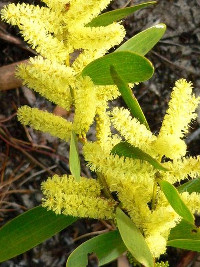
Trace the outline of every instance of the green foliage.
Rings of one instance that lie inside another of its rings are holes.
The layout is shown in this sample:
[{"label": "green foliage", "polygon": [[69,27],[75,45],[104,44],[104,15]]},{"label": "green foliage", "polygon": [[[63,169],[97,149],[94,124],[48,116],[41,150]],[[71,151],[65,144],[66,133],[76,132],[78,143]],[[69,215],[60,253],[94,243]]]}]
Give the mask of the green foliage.
[{"label": "green foliage", "polygon": [[129,86],[122,80],[120,76],[117,72],[113,66],[110,67],[110,72],[113,80],[114,82],[117,86],[126,104],[130,110],[131,114],[140,121],[140,123],[145,125],[147,129],[149,129],[149,125],[138,102]]},{"label": "green foliage", "polygon": [[194,217],[188,208],[182,200],[177,190],[173,185],[166,181],[162,180],[158,180],[160,186],[167,199],[174,210],[184,219],[189,222],[193,224],[194,222]]},{"label": "green foliage", "polygon": [[121,157],[122,156],[126,158],[126,157],[143,160],[148,162],[158,170],[166,171],[168,170],[164,167],[163,167],[161,163],[160,163],[149,155],[138,148],[133,146],[127,142],[121,142],[116,145],[115,145],[111,151],[112,154],[116,154]]},{"label": "green foliage", "polygon": [[126,246],[135,259],[142,264],[147,267],[152,267],[154,266],[154,262],[153,257],[141,232],[131,220],[120,208],[117,208],[116,215],[117,225],[123,241]]},{"label": "green foliage", "polygon": [[151,1],[149,2],[148,2],[137,5],[130,7],[119,9],[104,13],[95,18],[89,23],[85,26],[91,27],[95,27],[106,26],[116,21],[118,21],[145,7],[147,7],[153,4],[156,4],[156,1]]},{"label": "green foliage", "polygon": [[130,51],[144,56],[146,54],[153,48],[162,37],[164,34],[166,30],[166,25],[164,24],[158,24],[145,30],[139,33],[131,38],[114,51],[117,51],[115,52],[124,51]]},{"label": "green foliage", "polygon": [[6,224],[0,229],[0,242],[1,246],[0,253],[0,263],[14,257],[34,247],[43,242],[76,221],[76,218],[70,216],[58,215],[51,211],[47,211],[44,207],[39,206],[26,212],[10,221]]},{"label": "green foliage", "polygon": [[78,149],[77,144],[77,139],[76,135],[72,130],[71,137],[70,145],[69,162],[70,170],[73,176],[75,177],[76,181],[80,181],[80,162]]},{"label": "green foliage", "polygon": [[88,262],[88,254],[94,253],[97,255],[99,262],[98,266],[101,266],[108,263],[112,261],[118,257],[126,251],[126,247],[123,242],[119,233],[117,230],[102,234],[87,241],[82,244],[76,249],[72,252],[68,259],[66,266],[67,267],[83,267],[87,266]]},{"label": "green foliage", "polygon": [[150,61],[144,57],[132,52],[124,51],[115,52],[95,60],[89,64],[83,69],[82,74],[84,76],[90,76],[95,85],[113,85],[114,83],[113,79],[110,72],[110,66],[113,66],[118,73],[120,73],[120,77],[127,83],[131,83],[145,81],[149,79],[153,75],[154,69]]},{"label": "green foliage", "polygon": [[180,248],[188,250],[192,250],[195,251],[200,252],[200,229],[197,227],[184,220],[182,220],[176,227],[171,230],[167,244],[169,246]]},{"label": "green foliage", "polygon": [[187,192],[189,193],[196,192],[200,192],[200,178],[196,178],[196,179],[191,180],[178,187],[177,189],[179,193]]}]

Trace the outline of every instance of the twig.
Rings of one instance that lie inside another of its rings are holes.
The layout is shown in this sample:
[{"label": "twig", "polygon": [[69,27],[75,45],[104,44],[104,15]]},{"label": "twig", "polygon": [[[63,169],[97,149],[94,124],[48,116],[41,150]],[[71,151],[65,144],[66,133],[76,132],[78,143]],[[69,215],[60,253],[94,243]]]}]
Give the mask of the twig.
[{"label": "twig", "polygon": [[0,68],[0,91],[8,90],[16,88],[21,86],[22,85],[22,81],[19,79],[15,77],[15,72],[16,68],[19,64],[26,63],[27,63],[27,60],[25,60],[18,62],[14,63],[1,67]]},{"label": "twig", "polygon": [[173,67],[173,69],[175,68],[186,71],[187,72],[196,76],[200,76],[199,75],[198,73],[191,70],[189,70],[181,66],[174,63],[165,57],[154,51],[152,51],[150,52],[163,60],[167,63],[172,67]]},{"label": "twig", "polygon": [[93,235],[97,235],[108,232],[110,231],[108,229],[104,229],[106,230],[97,231],[89,233],[87,233],[74,239],[73,241],[75,242],[86,237],[93,236]]},{"label": "twig", "polygon": [[[19,184],[19,186],[21,186],[28,181],[34,177],[46,172],[46,170],[43,170],[39,171],[31,175]],[[49,170],[53,169],[57,167],[57,165],[54,165],[48,168]]]},{"label": "twig", "polygon": [[199,137],[200,133],[200,128],[199,128],[196,130],[191,134],[187,137],[185,141],[186,141],[186,144],[188,144]]}]

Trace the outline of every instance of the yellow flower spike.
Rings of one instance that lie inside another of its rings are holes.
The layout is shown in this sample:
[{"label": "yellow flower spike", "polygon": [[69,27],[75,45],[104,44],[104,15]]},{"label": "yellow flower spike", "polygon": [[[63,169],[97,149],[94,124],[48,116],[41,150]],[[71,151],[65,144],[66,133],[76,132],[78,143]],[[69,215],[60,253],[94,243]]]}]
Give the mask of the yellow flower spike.
[{"label": "yellow flower spike", "polygon": [[47,6],[53,10],[58,14],[62,12],[63,10],[63,14],[64,13],[69,10],[67,9],[69,8],[67,8],[70,3],[70,0],[43,0],[43,2],[47,4]]},{"label": "yellow flower spike", "polygon": [[16,74],[19,77],[23,79],[23,83],[51,101],[69,111],[72,101],[69,87],[70,83],[74,83],[74,73],[73,69],[59,63],[50,61],[51,60],[43,59],[40,55],[39,57],[31,58],[28,64],[20,64],[17,69]]},{"label": "yellow flower spike", "polygon": [[[49,32],[57,31],[58,26],[60,21],[57,21],[56,15],[47,8],[24,4],[20,5],[10,4],[1,11],[1,15],[2,19],[13,25],[17,25],[19,28],[23,36],[25,41],[26,41],[39,53],[43,56],[51,60],[59,62],[63,62],[66,58],[69,53],[64,45],[62,41],[60,41]],[[52,22],[56,21],[56,23]]]},{"label": "yellow flower spike", "polygon": [[[124,159],[123,157],[120,158],[116,155],[110,155],[110,150],[105,150],[97,143],[90,143],[88,142],[83,148],[85,158],[89,166],[92,171],[97,171],[101,172],[104,176],[107,182],[110,187],[111,191],[118,191],[117,188],[122,182],[127,180],[148,185],[153,183],[156,171],[149,163],[143,162],[139,160],[133,160],[129,158]],[[119,143],[119,138],[115,140]],[[111,144],[111,148],[116,144]],[[106,146],[109,147],[109,144]]]},{"label": "yellow flower spike", "polygon": [[103,27],[91,27],[73,26],[75,27],[69,29],[69,33],[68,40],[73,46],[76,49],[83,49],[96,50],[102,49],[102,46],[106,52],[108,50],[112,47],[121,43],[125,35],[125,31],[123,26],[117,23],[113,23],[113,24]]},{"label": "yellow flower spike", "polygon": [[61,176],[55,175],[53,177],[46,179],[48,180],[44,182],[40,185],[45,195],[49,192],[53,194],[57,192],[62,192],[66,194],[79,194],[85,196],[89,195],[87,196],[95,197],[100,196],[101,191],[101,187],[99,183],[96,180],[83,177],[80,178],[80,182],[77,182],[73,176],[71,175],[68,176],[66,175]]},{"label": "yellow flower spike", "polygon": [[57,137],[66,141],[69,141],[71,135],[72,123],[58,116],[56,116],[48,112],[39,110],[40,109],[35,108],[31,108],[27,106],[24,106],[18,109],[18,118],[21,123],[25,125],[29,125],[33,128],[50,134],[53,136]]},{"label": "yellow flower spike", "polygon": [[[110,100],[113,100],[119,97],[120,95],[120,93],[117,87],[118,86],[112,85],[109,85],[105,86],[98,86],[97,94],[97,98],[99,102],[99,103],[104,102],[106,102]],[[102,105],[101,103],[100,106]]]},{"label": "yellow flower spike", "polygon": [[68,11],[66,16],[66,20],[69,21],[69,25],[73,20],[73,24],[70,25],[79,24],[84,25],[88,23],[95,17],[104,9],[106,8],[111,1],[112,0],[101,0],[97,1],[95,0],[81,1],[81,3],[80,4],[80,0],[70,0],[70,7]]},{"label": "yellow flower spike", "polygon": [[85,217],[106,219],[110,219],[114,217],[114,208],[116,204],[113,200],[106,199],[100,198],[100,186],[96,180],[81,177],[80,182],[76,182],[72,176],[67,177],[66,175],[61,177],[56,175],[46,181],[42,183],[42,190],[44,195],[42,207],[47,207],[47,209],[52,210],[57,214],[61,214],[70,215],[78,217]]},{"label": "yellow flower spike", "polygon": [[111,120],[114,126],[129,143],[139,148],[145,152],[151,154],[151,156],[153,152],[152,149],[152,143],[156,140],[156,136],[155,136],[142,124],[135,118],[132,118],[129,111],[127,109],[121,108],[114,108],[111,114],[112,115]]},{"label": "yellow flower spike", "polygon": [[193,214],[196,213],[200,214],[200,194],[195,192],[194,192],[190,194],[187,192],[185,192],[181,194],[181,197],[182,199]]},{"label": "yellow flower spike", "polygon": [[75,113],[73,126],[73,130],[78,134],[81,136],[86,134],[88,131],[91,124],[93,123],[95,115],[96,109],[96,89],[91,79],[87,76],[85,78],[81,77],[77,78],[76,82],[76,86],[74,89],[74,95]]},{"label": "yellow flower spike", "polygon": [[175,86],[173,89],[171,96],[171,99],[169,103],[169,107],[163,121],[161,129],[159,135],[163,135],[167,134],[172,135],[177,138],[182,138],[187,133],[189,128],[188,124],[190,123],[192,119],[196,119],[197,115],[195,111],[200,101],[200,98],[196,98],[192,93],[192,89],[193,87],[191,82],[187,82],[185,79],[181,79],[177,81],[176,80]]},{"label": "yellow flower spike", "polygon": [[109,117],[106,111],[107,106],[100,106],[97,108],[96,115],[96,134],[97,142],[103,147],[107,145],[107,141],[110,137],[111,139],[111,132],[110,127],[111,125]]},{"label": "yellow flower spike", "polygon": [[166,248],[167,240],[162,236],[158,234],[154,234],[156,235],[152,235],[146,238],[145,239],[149,248],[151,252],[155,258],[159,258],[160,256],[161,255],[165,253],[166,252]]},{"label": "yellow flower spike", "polygon": [[159,154],[164,155],[172,159],[180,158],[186,154],[186,147],[185,143],[181,140],[188,132],[189,128],[189,124],[191,120],[196,118],[197,115],[195,111],[200,101],[200,98],[195,98],[194,94],[192,94],[192,83],[188,82],[184,79],[181,79],[176,82],[171,95],[171,99],[169,103],[169,107],[163,121],[161,129],[157,140],[155,143],[155,149]]}]

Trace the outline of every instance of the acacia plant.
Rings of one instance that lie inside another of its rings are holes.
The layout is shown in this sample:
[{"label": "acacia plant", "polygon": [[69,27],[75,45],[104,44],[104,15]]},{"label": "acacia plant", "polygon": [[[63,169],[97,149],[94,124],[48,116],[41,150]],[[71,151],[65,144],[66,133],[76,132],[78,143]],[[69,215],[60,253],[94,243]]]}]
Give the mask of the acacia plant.
[{"label": "acacia plant", "polygon": [[[10,4],[1,11],[2,19],[14,26],[18,26],[23,37],[37,52],[38,56],[30,58],[29,63],[18,65],[16,75],[22,79],[23,83],[57,105],[69,111],[74,111],[74,119],[70,121],[42,110],[25,106],[18,108],[18,119],[23,124],[70,142],[70,167],[71,175],[49,177],[41,186],[44,195],[42,205],[26,212],[9,222],[0,229],[0,261],[2,262],[35,246],[71,224],[79,218],[94,218],[112,221],[113,230],[93,238],[79,246],[68,258],[67,267],[86,267],[88,253],[96,253],[101,266],[115,259],[126,251],[131,255],[132,260],[147,267],[160,266],[169,266],[159,262],[159,257],[166,252],[166,247],[170,246],[200,251],[200,233],[194,222],[194,213],[200,211],[199,181],[197,177],[200,172],[199,157],[189,157],[184,139],[189,130],[189,125],[196,116],[195,110],[200,100],[192,92],[192,84],[184,79],[178,80],[173,88],[168,108],[158,135],[153,134],[143,113],[131,89],[135,83],[148,80],[153,74],[154,70],[150,61],[143,56],[158,42],[165,32],[165,24],[155,25],[136,35],[116,49],[112,53],[108,53],[110,48],[114,48],[122,42],[126,32],[120,21],[131,13],[156,2],[147,2],[135,6],[99,14],[112,0],[87,1],[75,0],[42,0],[47,5],[42,7],[26,4]],[[83,142],[83,154],[89,168],[96,173],[97,178],[80,177],[80,166],[77,142]],[[128,108],[110,107],[109,102],[122,96]],[[92,124],[96,127],[96,140],[92,142],[86,136]],[[188,178],[191,180],[175,189],[174,184],[178,184]]]}]

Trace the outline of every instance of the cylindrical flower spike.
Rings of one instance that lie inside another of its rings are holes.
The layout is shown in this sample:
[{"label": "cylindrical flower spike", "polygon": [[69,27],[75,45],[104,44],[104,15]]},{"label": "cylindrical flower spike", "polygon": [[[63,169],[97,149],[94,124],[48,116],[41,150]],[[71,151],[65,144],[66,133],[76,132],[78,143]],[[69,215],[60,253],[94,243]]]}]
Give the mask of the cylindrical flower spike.
[{"label": "cylindrical flower spike", "polygon": [[66,175],[61,177],[57,176],[53,176],[52,179],[50,178],[45,182],[42,183],[42,188],[44,195],[43,203],[43,207],[47,207],[49,210],[53,210],[57,214],[62,214],[75,216],[82,217],[99,218],[104,219],[110,219],[114,217],[114,209],[116,204],[113,200],[109,199],[101,198],[100,193],[100,186],[96,180],[81,177],[80,182],[76,182],[72,176],[67,177]]},{"label": "cylindrical flower spike", "polygon": [[27,106],[24,106],[18,109],[18,118],[21,123],[25,125],[28,125],[37,130],[39,130],[50,134],[53,136],[57,137],[66,141],[69,141],[71,134],[72,127],[72,123],[59,116],[56,116],[46,111],[42,111],[36,108],[31,108]]},{"label": "cylindrical flower spike", "polygon": [[62,64],[45,59],[40,56],[39,57],[31,58],[28,64],[20,64],[17,69],[16,75],[23,79],[23,83],[51,101],[67,110],[69,110],[72,103],[72,99],[69,86],[74,83],[74,73],[73,69]]}]

